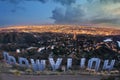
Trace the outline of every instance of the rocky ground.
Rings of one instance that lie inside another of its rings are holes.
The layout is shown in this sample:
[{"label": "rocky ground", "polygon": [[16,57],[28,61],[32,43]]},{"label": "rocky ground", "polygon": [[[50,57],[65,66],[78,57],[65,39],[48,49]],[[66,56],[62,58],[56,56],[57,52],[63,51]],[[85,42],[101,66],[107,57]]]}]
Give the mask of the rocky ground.
[{"label": "rocky ground", "polygon": [[120,77],[105,76],[101,76],[91,75],[21,75],[19,76],[11,74],[1,74],[0,76],[0,80],[120,80]]},{"label": "rocky ground", "polygon": [[1,76],[2,79],[0,79],[1,80],[99,80],[102,78],[100,76],[96,76],[82,75],[41,75],[37,76],[31,75],[25,75],[17,76],[10,74],[1,74],[2,78]]}]

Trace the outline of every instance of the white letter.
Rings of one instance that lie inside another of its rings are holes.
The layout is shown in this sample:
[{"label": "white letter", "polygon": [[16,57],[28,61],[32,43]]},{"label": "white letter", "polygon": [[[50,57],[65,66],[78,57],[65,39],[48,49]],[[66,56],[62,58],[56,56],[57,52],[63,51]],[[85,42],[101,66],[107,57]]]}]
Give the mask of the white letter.
[{"label": "white letter", "polygon": [[103,69],[105,69],[112,70],[115,62],[115,60],[112,60],[109,66],[108,64],[109,60],[105,60],[104,62]]},{"label": "white letter", "polygon": [[95,69],[97,71],[98,71],[100,64],[100,59],[98,58],[91,58],[88,63],[88,68],[91,69],[92,69],[93,62],[96,62]]},{"label": "white letter", "polygon": [[67,61],[67,69],[71,68],[72,66],[72,58],[68,58]]},{"label": "white letter", "polygon": [[49,61],[51,65],[53,70],[55,70],[59,68],[62,61],[62,58],[58,58],[55,64],[55,60],[54,62],[53,58],[49,58]]},{"label": "white letter", "polygon": [[22,67],[23,63],[24,62],[27,67],[29,67],[29,63],[27,59],[25,58],[20,57],[19,59],[19,63]]},{"label": "white letter", "polygon": [[85,58],[81,58],[80,66],[81,68],[85,68],[85,63],[86,59]]},{"label": "white letter", "polygon": [[47,60],[36,60],[36,61],[35,63],[34,59],[31,59],[32,66],[35,71],[39,70],[43,71],[45,69],[46,61]]},{"label": "white letter", "polygon": [[16,60],[15,57],[11,56],[8,56],[8,63],[11,64],[16,64]]},{"label": "white letter", "polygon": [[9,56],[9,55],[7,52],[3,52],[4,60],[7,61]]}]

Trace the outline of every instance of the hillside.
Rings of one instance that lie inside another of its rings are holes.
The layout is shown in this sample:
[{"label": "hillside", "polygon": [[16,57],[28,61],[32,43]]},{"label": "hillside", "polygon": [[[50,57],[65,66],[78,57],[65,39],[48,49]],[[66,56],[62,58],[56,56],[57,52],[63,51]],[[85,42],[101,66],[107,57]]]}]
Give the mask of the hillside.
[{"label": "hillside", "polygon": [[[120,29],[107,28],[93,27],[84,26],[68,25],[43,25],[41,26],[16,26],[10,27],[0,28],[0,50],[8,51],[13,52],[15,52],[17,48],[18,49],[25,49],[25,50],[30,47],[37,47],[37,48],[41,47],[45,47],[47,48],[53,45],[59,49],[60,51],[59,47],[63,47],[66,48],[65,51],[62,51],[66,54],[70,54],[73,52],[77,53],[81,52],[84,53],[91,53],[91,52],[95,54],[98,53],[96,54],[100,53],[100,56],[102,53],[100,49],[106,48],[107,51],[108,49],[108,52],[103,50],[105,52],[109,53],[110,50],[110,52],[111,53],[113,51],[113,53],[120,53],[119,48],[117,42],[118,41],[120,40]],[[106,43],[103,41],[108,38],[109,38],[113,40],[112,42]],[[54,53],[59,55],[59,53],[54,52]],[[74,49],[75,49],[77,50],[75,52]],[[69,48],[69,45],[71,47]],[[71,48],[74,48],[73,50]],[[98,48],[99,46],[99,50]],[[70,52],[68,51],[72,51]]]},{"label": "hillside", "polygon": [[[0,52],[6,51],[10,53],[10,55],[12,55],[16,57],[16,58],[20,56],[28,59],[32,58],[33,59],[43,59],[48,60],[48,57],[55,57],[53,58],[63,57],[65,61],[68,57],[72,57],[74,61],[73,65],[76,64],[77,64],[78,67],[79,60],[80,58],[85,57],[87,60],[91,58],[92,57],[97,57],[103,60],[108,59],[116,59],[116,65],[115,63],[116,68],[120,69],[119,67],[120,59],[120,47],[117,42],[118,41],[120,41],[120,30],[118,29],[109,28],[91,27],[87,27],[68,25],[48,25],[44,26],[18,26],[12,27],[0,28]],[[108,39],[111,41],[106,41],[104,40]],[[64,62],[63,61],[64,66],[66,62]],[[0,57],[1,59],[4,57]]]}]

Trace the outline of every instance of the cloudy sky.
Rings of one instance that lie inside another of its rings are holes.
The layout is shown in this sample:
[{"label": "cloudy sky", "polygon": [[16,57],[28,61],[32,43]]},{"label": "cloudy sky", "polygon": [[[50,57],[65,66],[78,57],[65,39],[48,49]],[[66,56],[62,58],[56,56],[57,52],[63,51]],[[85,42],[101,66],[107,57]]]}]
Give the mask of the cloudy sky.
[{"label": "cloudy sky", "polygon": [[120,23],[120,0],[0,0],[0,26],[18,25],[31,25],[48,24],[87,24],[104,25],[108,26],[110,25],[119,27]]}]

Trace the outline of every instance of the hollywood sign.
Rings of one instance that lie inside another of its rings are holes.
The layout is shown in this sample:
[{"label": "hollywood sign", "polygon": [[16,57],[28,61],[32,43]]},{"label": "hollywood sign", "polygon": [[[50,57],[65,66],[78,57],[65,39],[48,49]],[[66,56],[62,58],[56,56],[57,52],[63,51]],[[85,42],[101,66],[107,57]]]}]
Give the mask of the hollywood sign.
[{"label": "hollywood sign", "polygon": [[[46,60],[42,60],[36,59],[38,60],[30,59],[31,65],[32,65],[32,69],[35,71],[41,71],[45,70],[45,69],[47,65],[46,64]],[[92,58],[88,60],[88,63],[87,68],[90,69],[95,69],[95,71],[98,71],[100,67],[101,60],[98,58]],[[55,62],[53,58],[48,58],[49,62],[51,66],[52,70],[56,70],[59,69],[63,59],[62,58],[58,58]],[[103,64],[102,70],[112,70],[114,66],[115,62],[115,60],[110,60],[112,61],[106,60],[105,60]],[[16,64],[17,62],[14,56],[10,56],[7,52],[3,52],[4,60],[9,64]],[[20,57],[19,56],[18,61],[19,66],[23,66],[24,65],[29,68],[30,67],[30,63],[29,62],[26,58]],[[81,69],[85,68],[86,58],[81,58],[80,61],[80,65],[79,65]],[[72,68],[72,58],[68,58],[67,61],[66,67],[67,69]],[[96,65],[93,65],[94,64]]]}]

